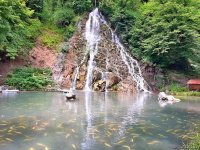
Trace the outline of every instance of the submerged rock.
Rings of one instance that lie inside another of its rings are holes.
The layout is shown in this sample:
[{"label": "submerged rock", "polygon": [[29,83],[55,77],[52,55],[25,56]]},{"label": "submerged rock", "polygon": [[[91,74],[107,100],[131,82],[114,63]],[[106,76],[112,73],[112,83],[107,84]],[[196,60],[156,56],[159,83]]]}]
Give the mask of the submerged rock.
[{"label": "submerged rock", "polygon": [[71,91],[64,91],[66,97],[66,101],[67,100],[73,101],[77,99],[75,94]]},{"label": "submerged rock", "polygon": [[167,101],[171,101],[178,102],[181,100],[179,99],[178,99],[171,95],[168,95],[164,92],[160,92],[158,95],[158,100]]},{"label": "submerged rock", "polygon": [[111,87],[118,84],[121,80],[122,79],[118,76],[112,73],[108,73],[108,76],[107,83],[108,81],[107,85],[109,89]]},{"label": "submerged rock", "polygon": [[165,92],[161,92],[158,94],[158,98],[160,106],[163,107],[167,105],[168,104],[173,104],[175,102],[180,102],[180,99],[178,99],[171,95],[167,95]]}]

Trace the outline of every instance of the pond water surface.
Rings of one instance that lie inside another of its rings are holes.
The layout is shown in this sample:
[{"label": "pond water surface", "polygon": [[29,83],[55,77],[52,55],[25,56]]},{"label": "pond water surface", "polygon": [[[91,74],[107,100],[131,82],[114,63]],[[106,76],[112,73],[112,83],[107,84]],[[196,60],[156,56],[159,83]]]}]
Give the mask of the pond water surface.
[{"label": "pond water surface", "polygon": [[160,107],[157,100],[157,96],[153,95],[143,94],[134,95],[122,93],[110,93],[88,92],[76,91],[79,100],[75,102],[66,102],[63,93],[57,93],[27,92],[26,93],[10,94],[0,94],[0,150],[86,150],[159,150],[170,150],[180,146],[187,141],[190,133],[199,125],[200,105],[200,101],[194,99],[185,97],[186,100],[164,107]]}]

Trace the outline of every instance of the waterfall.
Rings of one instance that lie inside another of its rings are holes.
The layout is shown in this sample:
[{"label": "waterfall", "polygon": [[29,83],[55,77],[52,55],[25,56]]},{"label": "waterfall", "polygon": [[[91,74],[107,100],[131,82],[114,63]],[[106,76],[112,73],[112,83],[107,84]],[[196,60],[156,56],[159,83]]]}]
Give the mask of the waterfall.
[{"label": "waterfall", "polygon": [[130,54],[127,53],[125,48],[120,41],[118,37],[110,27],[102,15],[103,14],[99,14],[100,16],[101,22],[106,25],[109,29],[112,35],[112,41],[117,47],[117,48],[120,52],[121,57],[123,61],[126,65],[128,69],[129,73],[133,79],[136,83],[137,85],[137,89],[138,91],[143,90],[141,91],[149,92],[145,87],[145,85],[149,86],[148,85],[142,76],[141,70],[139,65],[137,61],[138,60],[133,59]]},{"label": "waterfall", "polygon": [[[110,27],[102,15],[99,11],[97,7],[89,14],[89,18],[86,23],[84,37],[85,35],[86,43],[86,49],[84,58],[82,64],[85,60],[88,54],[89,58],[87,65],[87,71],[85,87],[84,89],[87,91],[91,91],[92,89],[93,72],[96,66],[95,57],[97,54],[99,50],[99,44],[101,39],[100,32],[100,27],[101,25],[105,25],[109,30],[112,37],[112,41],[116,47],[118,49],[116,49],[119,54],[121,58],[121,59],[126,66],[129,74],[135,82],[137,86],[137,91],[142,91],[149,92],[147,88],[148,85],[142,76],[141,70],[139,64],[127,51],[120,41],[118,37]],[[102,80],[106,81],[106,90],[107,92],[107,87],[108,70],[108,64],[109,60],[108,53],[108,49],[106,52],[106,70],[102,75]],[[74,80],[72,85],[72,89],[76,88],[76,82],[79,73],[80,65],[76,68]],[[115,69],[118,71],[118,68]]]},{"label": "waterfall", "polygon": [[75,71],[74,81],[73,79],[71,90],[75,90],[76,88],[77,79],[79,72],[80,66],[78,66]]},{"label": "waterfall", "polygon": [[141,70],[139,65],[137,61],[130,56],[125,50],[125,49],[121,43],[120,42],[118,37],[116,36],[118,35],[114,35],[113,31],[111,29],[113,36],[113,41],[117,46],[117,47],[120,51],[121,57],[125,64],[127,65],[129,73],[132,77],[133,79],[137,84],[137,88],[138,90],[142,90],[146,92],[148,92],[148,91],[145,87],[146,82],[145,81],[143,77],[142,76]]},{"label": "waterfall", "polygon": [[85,90],[90,91],[92,90],[92,86],[93,72],[95,66],[95,62],[94,60],[96,53],[97,55],[98,49],[98,43],[100,39],[100,34],[99,36],[100,28],[100,17],[99,13],[98,8],[96,8],[90,13],[88,21],[86,22],[86,26],[85,37],[87,42],[86,44],[86,48],[89,53],[89,58],[87,70],[86,82],[85,86]]}]

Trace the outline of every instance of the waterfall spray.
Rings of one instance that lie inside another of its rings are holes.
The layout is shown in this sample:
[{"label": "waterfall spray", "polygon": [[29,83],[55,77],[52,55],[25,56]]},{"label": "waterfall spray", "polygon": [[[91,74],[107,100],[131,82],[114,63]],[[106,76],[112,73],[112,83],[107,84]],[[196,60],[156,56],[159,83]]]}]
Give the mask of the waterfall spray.
[{"label": "waterfall spray", "polygon": [[95,9],[95,10],[90,13],[88,21],[86,23],[86,28],[85,37],[87,41],[86,48],[89,53],[89,58],[87,70],[86,82],[85,86],[85,90],[89,90],[88,91],[92,90],[92,84],[93,74],[93,70],[95,66],[95,63],[94,58],[98,51],[98,43],[100,39],[100,34],[99,36],[100,28],[100,18],[98,8]]}]

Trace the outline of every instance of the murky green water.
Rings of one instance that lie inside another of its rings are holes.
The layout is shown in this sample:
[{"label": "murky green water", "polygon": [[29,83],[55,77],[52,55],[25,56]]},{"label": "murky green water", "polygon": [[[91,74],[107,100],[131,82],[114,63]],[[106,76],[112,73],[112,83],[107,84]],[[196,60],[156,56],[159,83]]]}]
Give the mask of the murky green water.
[{"label": "murky green water", "polygon": [[66,102],[62,93],[50,93],[26,92],[28,93],[23,93],[7,95],[0,95],[0,150],[87,150],[145,150],[170,150],[183,144],[181,143],[188,140],[188,134],[192,132],[198,126],[200,111],[200,101],[193,100],[190,98],[185,98],[193,101],[182,101],[178,103],[161,108],[158,103],[156,96],[150,95],[139,95],[135,96],[127,94],[113,93],[108,93],[86,92],[77,92],[80,101],[75,102]]}]

